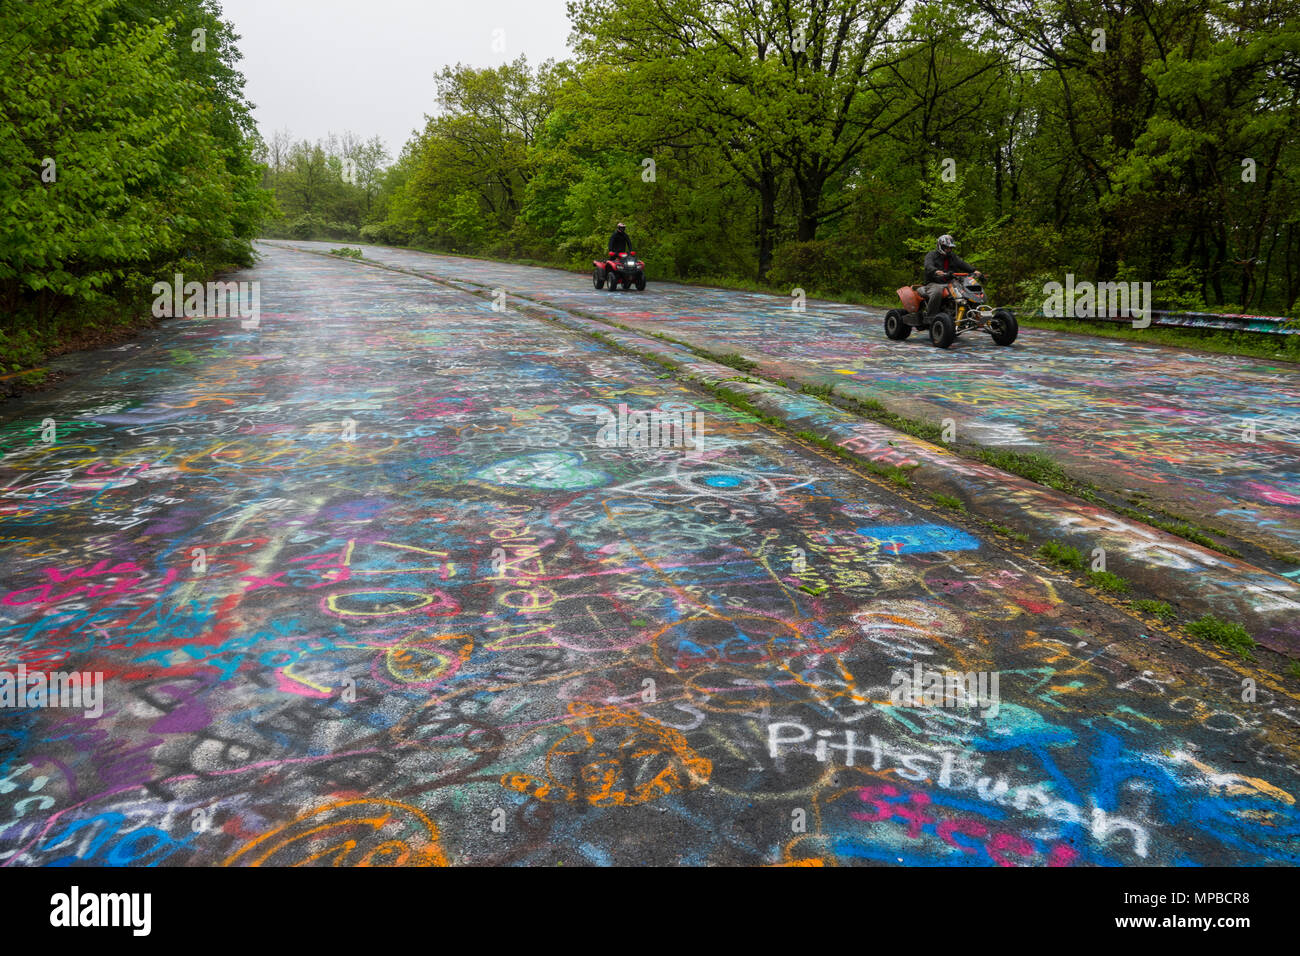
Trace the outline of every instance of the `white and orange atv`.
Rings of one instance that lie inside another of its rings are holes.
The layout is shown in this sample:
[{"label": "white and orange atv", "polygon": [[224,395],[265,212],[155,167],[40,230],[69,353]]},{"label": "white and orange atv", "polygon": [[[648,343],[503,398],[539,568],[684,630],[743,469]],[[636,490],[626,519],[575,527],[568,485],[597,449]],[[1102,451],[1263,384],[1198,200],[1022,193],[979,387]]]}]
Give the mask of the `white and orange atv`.
[{"label": "white and orange atv", "polygon": [[926,297],[921,292],[922,286],[905,286],[896,290],[903,308],[890,310],[885,316],[884,327],[888,338],[901,341],[907,338],[915,327],[928,329],[931,342],[937,347],[948,348],[960,333],[971,331],[987,332],[997,345],[1010,346],[1018,337],[1018,324],[1012,312],[1004,308],[994,310],[986,304],[986,295],[980,281],[980,273],[950,273],[939,312],[933,317],[926,314]]}]

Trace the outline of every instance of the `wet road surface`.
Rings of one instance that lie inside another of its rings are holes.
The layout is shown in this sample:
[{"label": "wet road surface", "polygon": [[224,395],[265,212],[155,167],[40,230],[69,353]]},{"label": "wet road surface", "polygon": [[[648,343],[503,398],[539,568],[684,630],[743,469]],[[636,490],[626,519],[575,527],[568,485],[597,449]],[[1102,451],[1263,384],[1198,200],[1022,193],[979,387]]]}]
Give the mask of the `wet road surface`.
[{"label": "wet road surface", "polygon": [[[103,707],[0,706],[0,860],[4,865],[747,864],[1124,865],[1299,863],[1300,706],[1265,675],[1147,627],[946,512],[929,508],[638,360],[576,333],[418,278],[271,247],[262,263],[237,277],[261,282],[261,328],[222,318],[178,319],[131,345],[87,359],[94,371],[10,406],[0,436],[0,671],[103,675]],[[660,428],[649,448],[607,424],[623,411],[694,428]]]},{"label": "wet road surface", "polygon": [[[1294,364],[1023,328],[1019,342],[1008,348],[995,347],[985,334],[964,334],[948,351],[936,349],[919,332],[903,343],[886,340],[881,325],[883,311],[825,302],[808,302],[806,312],[794,311],[788,298],[654,281],[652,262],[647,291],[597,291],[582,276],[556,270],[362,245],[367,257],[450,279],[468,280],[558,306],[603,315],[640,331],[661,333],[719,354],[737,352],[759,361],[763,374],[833,385],[843,394],[881,401],[894,413],[938,423],[951,419],[957,440],[1023,452],[1047,453],[1074,475],[1140,505],[1167,509],[1269,553],[1251,555],[1253,560],[1280,572],[1300,572],[1300,368]],[[331,243],[294,243],[328,249]]]}]

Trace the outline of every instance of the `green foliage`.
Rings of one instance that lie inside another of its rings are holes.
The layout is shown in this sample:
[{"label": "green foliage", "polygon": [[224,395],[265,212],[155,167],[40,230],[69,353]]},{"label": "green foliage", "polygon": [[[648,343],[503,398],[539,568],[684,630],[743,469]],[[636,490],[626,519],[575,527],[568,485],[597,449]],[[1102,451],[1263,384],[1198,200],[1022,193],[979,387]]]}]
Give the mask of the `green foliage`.
[{"label": "green foliage", "polygon": [[1169,269],[1164,278],[1157,280],[1153,288],[1154,307],[1168,310],[1200,312],[1206,311],[1206,302],[1203,294],[1204,280],[1200,271],[1190,266],[1177,266]]},{"label": "green foliage", "polygon": [[958,242],[958,255],[977,266],[983,265],[994,239],[1009,217],[1002,217],[980,220],[968,192],[966,177],[955,171],[949,177],[940,164],[931,162],[924,177],[921,213],[913,219],[918,230],[907,239],[907,249],[921,258],[936,246],[937,236],[950,233]]},{"label": "green foliage", "polygon": [[[57,5],[0,0],[0,116],[0,315],[4,315],[4,359],[21,363],[35,360],[80,326],[74,315],[120,302],[126,306],[155,280],[179,271],[200,280],[219,267],[251,262],[251,239],[270,206],[254,156],[256,139],[236,64],[238,39],[213,0],[65,0]],[[201,50],[192,31],[206,30]]]},{"label": "green foliage", "polygon": [[757,363],[737,353],[726,353],[726,354],[715,356],[715,360],[720,363],[744,372],[748,372],[757,367]]},{"label": "green foliage", "polygon": [[1091,584],[1101,590],[1116,594],[1129,592],[1130,587],[1127,581],[1121,577],[1109,571],[1090,571],[1088,577]]},{"label": "green foliage", "polygon": [[1135,609],[1164,621],[1172,619],[1176,614],[1172,606],[1165,602],[1149,599],[1133,600],[1132,605]]},{"label": "green foliage", "polygon": [[845,291],[865,291],[868,287],[869,266],[861,256],[861,249],[830,240],[801,241],[792,241],[780,244],[774,249],[772,266],[768,274],[768,282],[781,287],[804,288],[806,292],[841,293]]},{"label": "green foliage", "polygon": [[1017,531],[999,523],[985,520],[985,524],[992,530],[1022,543],[1026,543],[1030,540],[1028,535]]},{"label": "green foliage", "polygon": [[[1140,6],[1054,0],[888,0],[874,4],[836,0],[793,8],[783,0],[737,4],[719,0],[575,0],[569,5],[576,55],[573,62],[444,68],[437,76],[438,109],[387,169],[380,149],[350,136],[311,145],[273,136],[264,154],[282,215],[272,229],[302,237],[376,241],[582,267],[601,252],[616,220],[625,220],[652,278],[720,278],[865,302],[920,279],[921,258],[942,232],[955,234],[961,256],[988,271],[993,302],[1035,309],[1048,281],[1129,279],[1153,283],[1157,307],[1300,313],[1300,251],[1294,212],[1300,205],[1300,101],[1293,88],[1300,48],[1300,0],[1205,0]],[[360,171],[356,183],[344,183],[336,170],[350,158]],[[1091,50],[1094,28],[1106,30],[1107,51]],[[805,46],[796,45],[795,22],[804,27]]]},{"label": "green foliage", "polygon": [[833,385],[829,384],[813,384],[805,383],[800,386],[800,393],[811,395],[823,399],[828,399],[833,395],[834,389]]},{"label": "green foliage", "polygon": [[1251,658],[1251,652],[1256,646],[1256,642],[1240,624],[1222,621],[1210,613],[1187,625],[1188,632],[1196,636],[1209,640],[1226,648],[1247,659]]},{"label": "green foliage", "polygon": [[319,142],[293,141],[287,130],[278,130],[261,147],[259,155],[266,164],[264,184],[274,192],[278,216],[266,225],[263,234],[271,237],[307,240],[359,238],[364,221],[381,216],[387,208],[385,164],[389,157],[379,137],[365,141],[351,132],[331,134]]},{"label": "green foliage", "polygon": [[0,371],[17,371],[41,362],[50,347],[50,342],[36,329],[24,327],[0,330]]},{"label": "green foliage", "polygon": [[1053,563],[1064,568],[1076,571],[1083,571],[1086,565],[1085,559],[1080,551],[1072,547],[1049,541],[1040,547],[1038,551],[1040,555]]},{"label": "green foliage", "polygon": [[1062,490],[1070,489],[1074,484],[1057,462],[1045,455],[1038,453],[1022,453],[1000,448],[989,448],[980,450],[979,457],[986,463],[1038,483]]}]

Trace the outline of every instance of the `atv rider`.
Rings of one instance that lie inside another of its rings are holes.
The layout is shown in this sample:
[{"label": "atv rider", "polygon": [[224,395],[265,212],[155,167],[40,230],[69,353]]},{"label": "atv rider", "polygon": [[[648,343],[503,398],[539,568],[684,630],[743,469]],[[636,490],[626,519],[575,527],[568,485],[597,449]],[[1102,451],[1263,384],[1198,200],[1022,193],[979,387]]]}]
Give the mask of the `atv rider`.
[{"label": "atv rider", "polygon": [[945,234],[938,238],[936,248],[927,253],[924,261],[925,279],[926,284],[919,291],[926,299],[926,316],[936,316],[941,310],[943,294],[954,272],[980,274],[975,268],[955,254],[955,241],[951,235]]},{"label": "atv rider", "polygon": [[607,256],[612,256],[621,252],[632,252],[632,246],[630,238],[626,232],[624,223],[619,222],[615,231],[609,240]]}]

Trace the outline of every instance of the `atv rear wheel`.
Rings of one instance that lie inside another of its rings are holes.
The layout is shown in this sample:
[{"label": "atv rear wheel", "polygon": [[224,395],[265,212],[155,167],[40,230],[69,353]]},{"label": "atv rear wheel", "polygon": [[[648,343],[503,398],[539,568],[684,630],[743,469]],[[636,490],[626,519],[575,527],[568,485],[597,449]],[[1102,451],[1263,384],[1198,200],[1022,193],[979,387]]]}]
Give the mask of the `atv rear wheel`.
[{"label": "atv rear wheel", "polygon": [[998,309],[994,313],[991,323],[991,337],[998,346],[1007,346],[1013,343],[1018,335],[1018,324],[1012,312],[1006,309]]},{"label": "atv rear wheel", "polygon": [[898,341],[907,339],[911,333],[912,327],[905,322],[903,310],[895,309],[887,312],[884,321],[884,328],[887,338]]},{"label": "atv rear wheel", "polygon": [[956,338],[955,322],[952,316],[946,313],[941,313],[932,320],[929,329],[930,340],[936,347],[947,349]]},{"label": "atv rear wheel", "polygon": [[601,290],[604,285],[604,271],[596,267],[593,271],[593,285],[596,290]]}]

